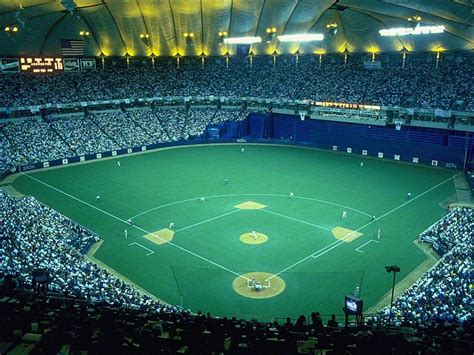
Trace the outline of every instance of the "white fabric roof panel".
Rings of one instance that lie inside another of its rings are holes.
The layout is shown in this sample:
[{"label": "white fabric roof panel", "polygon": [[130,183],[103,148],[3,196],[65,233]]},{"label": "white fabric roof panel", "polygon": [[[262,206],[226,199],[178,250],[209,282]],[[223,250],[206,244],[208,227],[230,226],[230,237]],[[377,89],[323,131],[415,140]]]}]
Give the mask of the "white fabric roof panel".
[{"label": "white fabric roof panel", "polygon": [[[276,27],[276,35],[300,33],[327,33],[326,24],[338,23],[338,34],[321,42],[305,43],[280,43],[276,38],[270,43],[253,44],[251,49],[254,54],[291,53],[322,53],[343,52],[346,48],[350,52],[385,52],[400,51],[404,47],[410,51],[474,50],[474,11],[471,0],[450,0],[307,0],[74,0],[78,7],[72,15],[62,6],[59,0],[0,0],[0,23],[1,27],[17,25],[21,30],[13,37],[2,30],[0,34],[0,56],[32,55],[60,55],[60,39],[78,39],[80,30],[92,32],[86,43],[86,55],[98,56],[102,53],[108,56],[122,56],[127,53],[133,56],[148,56],[153,53],[158,56],[191,55],[221,55],[235,52],[236,45],[218,46],[218,31],[227,31],[231,37],[250,36],[261,36],[265,41],[266,27]],[[446,33],[426,36],[380,37],[378,30],[391,27],[408,27],[407,18],[416,15],[422,16],[422,25],[445,25]],[[194,34],[194,46],[186,46],[185,32]],[[146,46],[140,38],[140,33],[148,33],[150,45]],[[19,10],[26,24],[23,28],[15,16]]]}]

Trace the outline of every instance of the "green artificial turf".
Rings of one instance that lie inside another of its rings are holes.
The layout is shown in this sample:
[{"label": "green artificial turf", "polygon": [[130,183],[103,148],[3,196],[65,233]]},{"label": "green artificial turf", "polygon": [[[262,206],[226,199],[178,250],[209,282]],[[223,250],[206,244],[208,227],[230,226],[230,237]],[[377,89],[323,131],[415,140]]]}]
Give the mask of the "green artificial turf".
[{"label": "green artificial turf", "polygon": [[[444,212],[439,204],[455,193],[451,171],[316,150],[283,146],[247,145],[243,154],[240,145],[206,145],[176,148],[30,173],[15,180],[14,187],[22,193],[31,195],[98,234],[105,241],[95,257],[166,302],[222,316],[256,317],[261,320],[304,314],[319,310],[322,314],[341,313],[344,295],[353,292],[356,285],[360,286],[365,309],[374,304],[391,288],[391,276],[385,272],[384,265],[397,264],[401,269],[399,281],[427,258],[413,243],[419,233],[439,219]],[[250,299],[233,292],[232,283],[236,275],[249,272],[268,272],[279,275],[286,282],[286,289],[277,297],[266,299]],[[143,238],[144,234],[166,228],[170,222],[174,223],[177,231],[171,243],[159,245]],[[364,234],[350,243],[337,242],[330,230],[338,225]],[[252,230],[266,234],[270,238],[266,244],[251,245],[240,242],[239,236]],[[253,201],[268,206],[263,210],[237,210],[234,206],[245,201]],[[372,239],[376,240],[378,228],[383,233],[379,243],[371,242],[361,248],[362,253],[354,250]],[[124,222],[132,217],[136,227],[131,228]],[[347,211],[347,219],[341,220],[342,210]],[[124,236],[124,228],[128,228],[128,240]],[[101,203],[96,202],[96,195],[101,195]],[[206,202],[198,201],[201,196],[206,196]],[[372,214],[378,219],[371,223]]]}]

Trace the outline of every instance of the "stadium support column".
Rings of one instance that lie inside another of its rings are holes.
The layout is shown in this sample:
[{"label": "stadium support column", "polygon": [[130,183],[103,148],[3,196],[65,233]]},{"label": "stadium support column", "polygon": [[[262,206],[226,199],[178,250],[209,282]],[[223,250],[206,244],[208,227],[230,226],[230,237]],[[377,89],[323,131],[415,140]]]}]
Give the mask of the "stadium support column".
[{"label": "stadium support column", "polygon": [[[463,170],[465,173],[468,167],[470,171],[471,167],[472,169],[472,146],[470,146],[470,142],[471,138],[469,133],[470,132],[466,131],[465,144],[465,152],[463,166]],[[469,175],[468,178],[470,178]]]},{"label": "stadium support column", "polygon": [[389,273],[393,273],[393,278],[391,294],[391,298],[389,316],[387,328],[390,328],[392,315],[393,302],[394,298],[394,293],[396,277],[396,273],[399,272],[400,272],[400,267],[399,267],[396,265],[393,265],[389,266],[385,266],[386,272]]},{"label": "stadium support column", "polygon": [[171,270],[176,284],[180,299],[180,306],[183,307],[184,307],[183,302],[183,298],[184,296],[179,286],[178,280],[175,273],[172,265],[170,265]]}]

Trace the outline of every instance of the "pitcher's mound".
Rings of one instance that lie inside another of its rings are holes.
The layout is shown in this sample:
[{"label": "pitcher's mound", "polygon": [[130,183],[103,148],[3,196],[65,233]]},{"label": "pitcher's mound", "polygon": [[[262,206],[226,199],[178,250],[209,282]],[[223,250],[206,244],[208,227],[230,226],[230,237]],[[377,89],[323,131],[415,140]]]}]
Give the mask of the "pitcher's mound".
[{"label": "pitcher's mound", "polygon": [[245,233],[240,236],[240,241],[246,244],[260,244],[264,243],[268,241],[268,236],[262,233],[255,232],[255,237],[252,232],[248,232],[250,233]]},{"label": "pitcher's mound", "polygon": [[[274,297],[283,292],[286,286],[283,279],[271,273],[261,272],[253,272],[251,273],[245,273],[234,279],[233,284],[233,288],[235,292],[244,297],[258,299],[264,299]],[[257,288],[261,288],[261,290],[257,290]],[[255,286],[253,280],[255,280]]]},{"label": "pitcher's mound", "polygon": [[240,204],[233,206],[239,209],[262,209],[266,207],[267,206],[253,201],[247,201]]},{"label": "pitcher's mound", "polygon": [[144,238],[149,240],[156,244],[161,245],[166,243],[172,240],[175,232],[169,229],[166,228],[146,235],[145,234]]},{"label": "pitcher's mound", "polygon": [[331,230],[331,231],[334,237],[339,240],[346,242],[351,242],[362,236],[364,234],[346,228],[340,227],[336,227]]}]

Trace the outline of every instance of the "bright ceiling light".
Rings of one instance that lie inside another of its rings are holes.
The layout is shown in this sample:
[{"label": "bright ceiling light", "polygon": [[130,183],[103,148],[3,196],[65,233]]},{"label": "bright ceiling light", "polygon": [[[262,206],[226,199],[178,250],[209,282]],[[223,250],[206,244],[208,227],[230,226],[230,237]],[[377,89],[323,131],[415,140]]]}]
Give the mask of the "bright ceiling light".
[{"label": "bright ceiling light", "polygon": [[229,44],[248,44],[259,43],[263,40],[262,39],[261,37],[234,37],[232,38],[224,38],[224,43]]},{"label": "bright ceiling light", "polygon": [[396,36],[417,35],[432,34],[443,33],[445,29],[445,26],[442,25],[438,26],[418,26],[414,28],[394,28],[379,30],[380,36]]},{"label": "bright ceiling light", "polygon": [[414,15],[416,16],[412,16],[408,18],[408,21],[411,22],[421,22],[422,18],[418,15]]},{"label": "bright ceiling light", "polygon": [[277,37],[279,41],[284,42],[301,42],[316,41],[320,41],[324,39],[324,35],[322,34],[314,33],[312,34],[303,34],[285,35],[281,35]]}]

